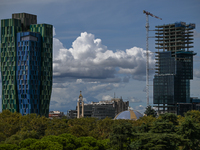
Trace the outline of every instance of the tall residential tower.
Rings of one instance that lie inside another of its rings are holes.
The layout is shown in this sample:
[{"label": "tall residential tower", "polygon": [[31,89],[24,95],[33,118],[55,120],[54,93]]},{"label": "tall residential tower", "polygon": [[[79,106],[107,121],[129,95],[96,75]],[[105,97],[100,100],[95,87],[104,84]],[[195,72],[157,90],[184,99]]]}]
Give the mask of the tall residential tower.
[{"label": "tall residential tower", "polygon": [[48,117],[49,111],[49,105],[51,96],[52,88],[52,37],[53,33],[52,29],[52,25],[46,24],[37,24],[37,16],[35,15],[24,13],[19,13],[17,14],[12,14],[12,19],[7,19],[1,20],[1,66],[2,88],[2,111],[7,109],[13,112],[19,112],[24,115],[31,113],[36,113],[40,115]]},{"label": "tall residential tower", "polygon": [[[158,113],[170,112],[180,114],[180,109],[181,104],[187,104],[191,103],[190,100],[190,80],[193,79],[193,57],[195,53],[189,49],[193,47],[191,44],[193,43],[193,29],[195,28],[195,24],[187,24],[184,22],[175,22],[177,23],[165,25],[156,26],[156,43],[158,51],[156,54],[156,73],[154,77],[153,99],[153,103],[158,107]],[[187,111],[187,109],[184,110]]]}]

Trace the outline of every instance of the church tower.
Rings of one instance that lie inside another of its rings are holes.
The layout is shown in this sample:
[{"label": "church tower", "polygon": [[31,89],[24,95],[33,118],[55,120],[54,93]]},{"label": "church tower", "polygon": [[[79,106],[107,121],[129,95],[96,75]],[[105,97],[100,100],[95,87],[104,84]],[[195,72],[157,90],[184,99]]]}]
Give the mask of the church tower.
[{"label": "church tower", "polygon": [[[81,93],[81,90],[80,92],[79,99],[77,103],[77,118],[85,117],[84,116],[84,106],[83,97]],[[82,112],[80,115],[80,105],[82,105]]]}]

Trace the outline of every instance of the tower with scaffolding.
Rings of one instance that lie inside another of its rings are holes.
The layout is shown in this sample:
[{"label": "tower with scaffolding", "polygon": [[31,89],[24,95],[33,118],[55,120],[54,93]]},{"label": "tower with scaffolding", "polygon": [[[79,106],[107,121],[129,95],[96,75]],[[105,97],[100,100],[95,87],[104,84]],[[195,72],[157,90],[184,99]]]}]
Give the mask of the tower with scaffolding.
[{"label": "tower with scaffolding", "polygon": [[193,79],[193,56],[197,54],[190,50],[194,46],[190,45],[193,43],[193,29],[195,28],[195,24],[187,24],[184,22],[175,22],[177,23],[158,26],[156,26],[156,49],[158,50],[156,53],[156,63],[155,74],[153,82],[153,101],[154,105],[158,108],[158,114],[168,112],[182,115],[185,112],[189,110],[194,109],[192,105],[192,101],[190,97],[190,80]]}]

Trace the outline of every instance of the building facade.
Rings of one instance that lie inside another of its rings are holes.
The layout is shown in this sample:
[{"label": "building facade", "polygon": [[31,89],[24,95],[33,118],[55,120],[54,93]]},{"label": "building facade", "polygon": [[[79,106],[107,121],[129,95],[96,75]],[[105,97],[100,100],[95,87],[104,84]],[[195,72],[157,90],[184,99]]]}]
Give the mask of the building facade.
[{"label": "building facade", "polygon": [[[114,98],[110,100],[105,101],[93,102],[89,104],[84,104],[82,100],[80,98],[82,97],[81,93],[79,96],[79,100],[76,107],[76,110],[70,110],[68,111],[67,116],[68,118],[72,118],[89,117],[94,117],[100,119],[104,119],[107,117],[113,118],[119,113],[123,111],[128,110],[129,105],[129,101],[125,102],[124,102],[122,98]],[[81,105],[80,103],[81,101]]]},{"label": "building facade", "polygon": [[[165,25],[156,26],[156,43],[158,51],[156,54],[156,70],[153,82],[153,102],[158,109],[158,113],[162,113],[169,112],[179,114],[180,109],[181,111],[182,104],[186,104],[190,103],[190,80],[193,79],[193,56],[197,54],[190,50],[194,46],[190,45],[193,43],[193,29],[195,28],[195,24],[187,24],[184,22],[175,22],[177,23]],[[192,107],[188,105],[188,110]]]},{"label": "building facade", "polygon": [[55,111],[50,111],[49,114],[49,118],[51,119],[55,118],[59,118],[59,119],[65,116],[64,113],[65,112]]},{"label": "building facade", "polygon": [[7,109],[13,112],[19,112],[24,115],[31,113],[36,113],[40,115],[48,117],[49,111],[49,105],[51,96],[52,88],[52,46],[53,29],[52,25],[44,24],[37,24],[37,16],[35,15],[24,13],[20,13],[16,14],[12,14],[12,19],[7,19],[1,20],[1,66],[2,88],[2,111]]},{"label": "building facade", "polygon": [[83,97],[81,93],[81,90],[80,92],[79,99],[77,103],[77,118],[81,118],[84,117],[84,104]]}]

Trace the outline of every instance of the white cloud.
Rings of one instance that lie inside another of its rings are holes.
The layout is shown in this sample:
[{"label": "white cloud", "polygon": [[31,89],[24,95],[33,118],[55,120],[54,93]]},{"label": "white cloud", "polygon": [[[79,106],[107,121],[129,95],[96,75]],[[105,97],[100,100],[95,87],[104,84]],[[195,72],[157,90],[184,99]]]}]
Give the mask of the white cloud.
[{"label": "white cloud", "polygon": [[146,108],[142,105],[137,106],[134,108],[137,110],[141,110]]},{"label": "white cloud", "polygon": [[198,78],[200,78],[200,68],[199,70],[195,69],[194,70],[194,76]]},{"label": "white cloud", "polygon": [[195,30],[192,31],[194,31],[193,34],[195,38],[200,38],[200,33]]},{"label": "white cloud", "polygon": [[113,97],[109,95],[103,95],[102,98],[102,100],[111,100]]},{"label": "white cloud", "polygon": [[[73,42],[72,47],[73,48],[65,49],[62,44],[58,39],[54,38],[53,43],[54,41],[54,64],[53,62],[54,75],[56,78],[71,77],[78,79],[94,81],[107,82],[105,81],[119,82],[121,81],[120,74],[125,76],[126,78],[123,79],[124,82],[128,82],[131,74],[132,78],[134,78],[139,80],[143,80],[145,75],[146,55],[145,56],[146,51],[141,48],[135,47],[130,49],[122,50],[118,50],[115,52],[111,50],[108,50],[106,46],[102,44],[101,39],[95,39],[94,35],[86,32],[84,32]],[[154,60],[150,54],[150,66],[154,66]]]},{"label": "white cloud", "polygon": [[53,36],[55,36],[56,35],[55,28],[53,25]]},{"label": "white cloud", "polygon": [[139,103],[143,101],[134,97],[128,97],[128,101],[134,103]]},{"label": "white cloud", "polygon": [[136,110],[143,114],[146,108],[142,105],[138,105],[140,106],[136,106],[135,105],[134,110]]},{"label": "white cloud", "polygon": [[77,78],[76,83],[83,83],[83,80],[82,79],[78,79]]},{"label": "white cloud", "polygon": [[53,38],[53,60],[55,60],[56,56],[57,58],[60,50],[64,49],[63,45],[57,38]]},{"label": "white cloud", "polygon": [[[100,100],[110,100],[110,98],[113,98],[107,95],[105,93],[114,89],[118,88],[118,84],[114,83],[106,83],[84,82],[84,85],[79,79],[77,83],[77,81],[71,82],[63,81],[63,83],[54,83],[53,86],[52,96],[51,99],[53,102],[51,105],[51,109],[63,110],[67,108],[68,109],[75,109],[77,102],[78,96],[79,98],[80,91],[82,91],[83,98],[85,98],[84,101],[85,103],[96,102]],[[105,94],[105,95],[104,97],[103,94]],[[99,97],[98,99],[96,98]],[[54,103],[57,102],[59,103]]]},{"label": "white cloud", "polygon": [[[51,108],[62,110],[66,108],[76,109],[75,108],[80,91],[81,91],[86,103],[93,101],[105,100],[109,100],[112,98],[109,94],[109,91],[118,90],[116,89],[125,87],[127,82],[132,78],[136,78],[141,81],[145,75],[146,55],[145,56],[146,51],[141,48],[135,47],[129,49],[116,51],[108,50],[106,46],[102,44],[101,39],[95,39],[95,35],[85,32],[84,32],[72,43],[72,47],[68,49],[65,48],[60,40],[56,38],[53,38],[54,45],[53,49],[54,53],[53,70],[54,71],[52,100],[56,102],[51,103]],[[150,65],[154,66],[154,61],[151,55],[150,60]],[[132,102],[140,102],[142,101],[134,98],[133,97]],[[55,36],[55,29],[54,34]]]}]

